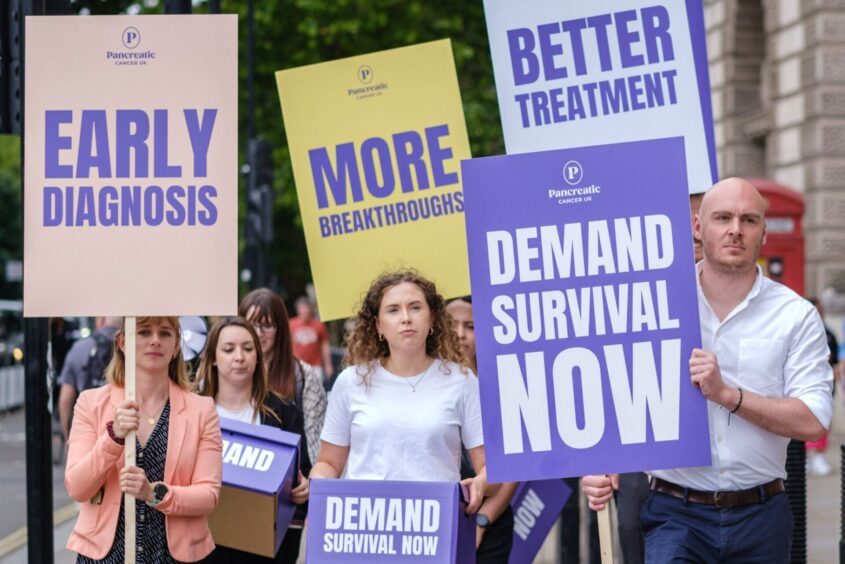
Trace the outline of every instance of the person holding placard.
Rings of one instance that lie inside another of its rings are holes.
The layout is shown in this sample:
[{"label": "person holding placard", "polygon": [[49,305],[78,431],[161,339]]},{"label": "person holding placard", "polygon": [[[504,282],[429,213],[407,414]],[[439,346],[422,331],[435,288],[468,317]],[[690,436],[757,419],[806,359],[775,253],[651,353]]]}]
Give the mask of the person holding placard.
[{"label": "person holding placard", "polygon": [[347,366],[336,379],[323,429],[320,456],[311,473],[311,478],[337,478],[344,473],[347,479],[459,482],[461,445],[467,450],[477,476],[462,481],[469,493],[467,513],[476,513],[485,496],[499,488],[487,485],[478,383],[471,370],[462,366],[463,358],[442,297],[433,283],[412,271],[402,271],[381,276],[369,287],[348,338]]},{"label": "person holding placard", "polygon": [[280,394],[283,399],[295,403],[303,414],[305,432],[310,460],[316,460],[320,449],[320,434],[326,414],[327,397],[319,374],[311,367],[295,357],[293,351],[289,317],[282,298],[270,289],[262,288],[252,291],[243,298],[239,305],[238,315],[250,321],[258,334],[260,341],[270,388]]},{"label": "person holding placard", "polygon": [[[222,463],[222,443],[218,417],[212,401],[190,392],[180,344],[180,325],[177,317],[139,317],[137,321],[136,352],[136,401],[124,401],[125,351],[124,327],[116,333],[114,353],[106,372],[108,385],[81,393],[77,402],[70,437],[65,483],[69,495],[81,504],[79,516],[66,548],[80,553],[76,562],[124,562],[124,526],[123,493],[129,493],[136,498],[136,555],[139,562],[195,562],[207,556],[215,547],[205,518],[216,506],[221,485]],[[137,466],[123,466],[124,440],[130,431],[135,431]]]},{"label": "person holding placard", "polygon": [[[828,361],[829,352],[822,322],[814,307],[789,289],[764,277],[756,262],[766,237],[765,201],[751,184],[736,177],[719,182],[706,193],[694,222],[694,233],[702,242],[703,260],[698,264],[699,302],[703,349],[695,349],[689,361],[691,382],[708,401],[712,466],[651,471],[650,496],[640,515],[645,539],[647,562],[691,561],[714,562],[789,562],[794,521],[783,485],[788,439],[818,440],[830,424],[832,413],[832,374]],[[618,475],[585,477],[581,485],[593,509],[602,509],[618,486]]]},{"label": "person holding placard", "polygon": [[[476,515],[477,533],[477,543],[476,560],[477,564],[494,563],[507,564],[513,544],[513,531],[514,523],[513,512],[510,503],[518,485],[517,483],[507,483],[502,485],[495,495],[485,498]],[[473,371],[477,373],[474,323],[471,296],[453,299],[447,303],[446,310],[451,318],[462,351]],[[474,475],[470,462],[465,455],[466,451],[462,451],[461,477],[468,478]]]},{"label": "person holding placard", "polygon": [[[311,469],[301,411],[291,402],[286,401],[268,387],[260,340],[252,325],[242,317],[227,317],[217,322],[210,331],[206,345],[201,355],[195,386],[200,394],[214,399],[218,416],[254,424],[270,425],[301,436],[300,483],[292,491],[292,501],[299,506],[295,519],[304,520],[309,490],[307,480],[302,475],[308,475]],[[288,529],[277,554],[275,560],[219,545],[205,562],[238,563],[259,563],[264,562],[295,563],[298,556],[302,533],[302,529]]]}]

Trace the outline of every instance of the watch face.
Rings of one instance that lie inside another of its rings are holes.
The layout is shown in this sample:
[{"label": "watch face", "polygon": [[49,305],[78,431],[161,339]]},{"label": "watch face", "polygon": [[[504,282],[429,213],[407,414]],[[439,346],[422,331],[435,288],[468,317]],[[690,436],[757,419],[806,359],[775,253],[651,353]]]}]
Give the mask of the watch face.
[{"label": "watch face", "polygon": [[490,523],[489,519],[486,515],[479,513],[480,514],[476,514],[476,522],[477,526],[484,528],[486,528],[489,524]]},{"label": "watch face", "polygon": [[157,500],[163,500],[169,489],[163,484],[159,483],[154,488],[154,495]]}]

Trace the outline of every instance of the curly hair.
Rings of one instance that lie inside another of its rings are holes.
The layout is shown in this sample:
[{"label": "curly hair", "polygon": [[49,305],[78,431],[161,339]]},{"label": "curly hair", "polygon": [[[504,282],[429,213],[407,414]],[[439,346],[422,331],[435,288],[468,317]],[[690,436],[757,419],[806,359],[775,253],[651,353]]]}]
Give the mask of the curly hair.
[{"label": "curly hair", "polygon": [[345,366],[358,365],[366,368],[358,375],[366,382],[376,368],[376,362],[390,356],[390,350],[386,340],[380,340],[376,324],[383,296],[390,288],[405,282],[415,284],[422,292],[430,311],[432,323],[432,331],[426,339],[426,355],[453,362],[461,366],[463,371],[469,365],[462,353],[451,319],[445,311],[445,299],[438,293],[434,284],[413,270],[402,270],[381,276],[373,282],[364,297],[351,329],[346,336],[347,354],[344,362]]}]

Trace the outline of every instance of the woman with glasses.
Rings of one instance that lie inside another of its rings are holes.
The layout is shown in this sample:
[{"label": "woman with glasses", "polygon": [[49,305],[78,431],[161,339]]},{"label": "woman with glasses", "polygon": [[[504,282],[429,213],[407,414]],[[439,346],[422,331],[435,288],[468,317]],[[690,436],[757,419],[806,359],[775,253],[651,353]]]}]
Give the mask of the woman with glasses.
[{"label": "woman with glasses", "polygon": [[287,311],[283,301],[278,294],[266,288],[261,288],[248,293],[239,304],[238,315],[248,320],[253,326],[258,336],[263,354],[269,387],[276,392],[284,399],[295,404],[302,411],[310,461],[316,460],[320,449],[320,436],[326,411],[327,399],[320,377],[313,368],[295,358],[293,351]]},{"label": "woman with glasses", "polygon": [[462,482],[469,490],[468,513],[477,510],[486,494],[497,488],[487,488],[478,382],[466,366],[442,299],[433,283],[410,270],[384,275],[374,282],[366,294],[348,338],[347,368],[338,376],[332,392],[322,437],[322,450],[311,474],[312,478],[338,478],[345,471],[348,479],[459,482],[460,476],[461,445],[466,448],[478,475]]},{"label": "woman with glasses", "polygon": [[[302,414],[293,403],[284,400],[267,386],[266,370],[263,361],[263,355],[258,336],[250,323],[241,317],[228,317],[217,322],[210,331],[206,345],[201,355],[195,386],[201,395],[213,398],[219,416],[248,423],[273,426],[302,436],[302,445],[300,461],[300,484],[292,490],[292,502],[298,505],[295,519],[304,520],[309,491],[306,477],[312,468],[307,453],[307,440],[304,436]],[[219,545],[207,562],[212,563],[241,564],[256,564],[265,562],[294,563],[298,557],[302,533],[302,529],[289,528],[284,538],[275,559],[266,558]]]}]

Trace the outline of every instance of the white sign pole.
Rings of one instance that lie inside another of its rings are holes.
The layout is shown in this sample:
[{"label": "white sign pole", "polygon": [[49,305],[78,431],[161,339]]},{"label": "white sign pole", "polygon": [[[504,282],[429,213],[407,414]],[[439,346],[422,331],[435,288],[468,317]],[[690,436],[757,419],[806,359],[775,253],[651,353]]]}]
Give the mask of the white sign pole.
[{"label": "white sign pole", "polygon": [[610,509],[611,501],[608,501],[603,509],[597,511],[598,528],[599,534],[601,560],[602,564],[614,564],[613,543]]},{"label": "white sign pole", "polygon": [[[125,368],[124,382],[125,399],[135,401],[136,397],[135,382],[136,357],[135,352],[136,330],[136,317],[129,316],[125,318],[124,342]],[[135,497],[130,494],[126,493],[124,497],[125,523],[125,564],[135,564],[136,558],[136,530]],[[133,430],[125,436],[125,466],[136,466],[136,434]]]}]

